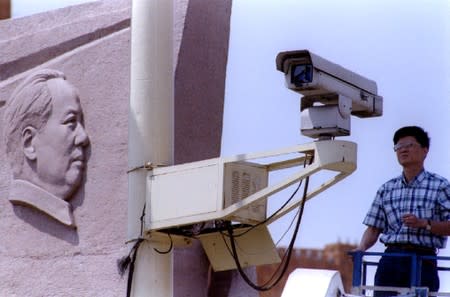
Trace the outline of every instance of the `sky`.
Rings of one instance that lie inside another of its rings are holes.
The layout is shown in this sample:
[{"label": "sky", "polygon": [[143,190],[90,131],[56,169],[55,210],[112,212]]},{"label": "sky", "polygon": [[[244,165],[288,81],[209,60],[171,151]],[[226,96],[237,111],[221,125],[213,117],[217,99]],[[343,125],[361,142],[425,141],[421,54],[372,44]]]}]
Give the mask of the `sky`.
[{"label": "sky", "polygon": [[[222,156],[244,153],[265,151],[314,141],[300,134],[300,101],[301,95],[287,89],[284,84],[284,75],[275,69],[275,57],[281,51],[307,49],[316,54],[376,82],[379,95],[383,96],[383,117],[361,119],[352,116],[350,136],[338,138],[358,143],[357,170],[344,180],[306,203],[302,222],[296,243],[296,247],[317,248],[339,241],[345,243],[358,244],[365,227],[362,222],[378,188],[387,180],[402,173],[393,150],[392,138],[395,131],[402,126],[413,125],[422,126],[429,134],[432,144],[424,168],[450,179],[449,129],[450,115],[450,2],[443,0],[430,1],[422,0],[347,0],[343,1],[325,0],[295,0],[273,1],[248,0],[233,2],[225,100],[224,127],[222,145]],[[275,242],[282,235],[292,219],[291,215],[284,217],[269,227]],[[269,208],[274,211],[288,195],[269,202]],[[450,246],[440,251],[440,255],[450,255]],[[370,251],[383,251],[383,245],[377,244]],[[450,276],[448,272],[442,283],[450,285]],[[286,235],[280,245],[287,245],[290,237]]]},{"label": "sky", "polygon": [[29,15],[35,14],[41,12],[48,11],[60,8],[83,3],[88,2],[93,2],[88,0],[41,0],[37,1],[33,0],[11,0],[11,14],[13,18],[23,17]]},{"label": "sky", "polygon": [[[327,244],[338,242],[357,244],[365,228],[362,222],[380,184],[402,172],[393,151],[392,135],[400,126],[417,125],[423,127],[431,136],[431,146],[425,165],[426,169],[450,179],[450,139],[449,134],[450,116],[450,2],[445,0],[345,0],[341,1],[329,0],[233,0],[225,98],[225,107],[221,156],[272,150],[314,141],[300,134],[300,101],[301,95],[287,89],[284,84],[284,75],[275,69],[275,57],[281,51],[306,49],[348,69],[375,81],[378,86],[378,94],[384,97],[383,117],[363,119],[352,117],[351,135],[340,139],[356,142],[358,146],[358,168],[353,174],[307,203],[296,243],[296,247],[321,248]],[[19,17],[60,7],[88,1],[84,0],[56,0],[50,1],[12,0],[12,17]],[[269,226],[275,242],[279,240],[294,216],[288,215]],[[275,210],[290,193],[286,193],[269,202],[269,210]],[[288,245],[289,233],[281,240],[280,245]],[[450,247],[446,247],[439,255],[450,255]],[[382,251],[382,246],[378,243],[371,251]],[[450,284],[450,275],[443,282]]]}]

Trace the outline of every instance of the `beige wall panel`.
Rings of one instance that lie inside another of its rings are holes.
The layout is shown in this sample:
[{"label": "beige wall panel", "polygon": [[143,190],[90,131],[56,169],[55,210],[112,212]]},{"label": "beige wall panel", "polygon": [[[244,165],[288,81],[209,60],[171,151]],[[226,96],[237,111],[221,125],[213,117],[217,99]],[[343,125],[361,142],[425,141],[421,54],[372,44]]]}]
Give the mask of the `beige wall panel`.
[{"label": "beige wall panel", "polygon": [[[90,139],[87,167],[81,187],[70,201],[72,206],[77,229],[67,227],[36,210],[27,207],[12,205],[8,200],[11,173],[6,159],[3,135],[0,144],[0,262],[0,296],[124,296],[127,278],[122,279],[118,273],[116,261],[126,254],[127,159],[130,50],[129,1],[114,1],[102,5],[96,4],[81,5],[79,9],[71,8],[15,20],[10,20],[0,23],[0,31],[10,35],[0,34],[2,47],[0,94],[1,100],[7,100],[15,86],[28,73],[38,68],[51,68],[65,72],[68,81],[78,89],[84,115],[85,127]],[[4,108],[0,108],[0,118],[3,119]]]},{"label": "beige wall panel", "polygon": [[[3,129],[0,125],[0,292],[0,296],[65,296],[93,296],[98,297],[125,296],[126,277],[120,278],[115,262],[127,253],[126,239],[127,229],[127,178],[128,120],[130,69],[130,30],[131,0],[108,0],[84,4],[19,19],[0,21],[0,101],[9,99],[12,91],[28,73],[39,68],[53,68],[65,73],[68,81],[78,89],[84,115],[85,127],[90,139],[87,168],[81,186],[71,201],[77,229],[67,227],[36,210],[26,207],[13,205],[8,201],[11,173],[5,153]],[[175,153],[177,163],[209,158],[220,155],[223,103],[231,1],[175,0],[174,25],[174,60],[177,64],[176,77],[176,142]],[[236,273],[210,274],[208,261],[199,245],[195,243],[195,248],[176,250],[174,268],[175,297],[205,296],[208,291],[215,296],[257,296],[256,292],[245,285]],[[4,108],[0,108],[0,119],[3,119]],[[186,20],[189,24],[188,28],[183,27]]]}]

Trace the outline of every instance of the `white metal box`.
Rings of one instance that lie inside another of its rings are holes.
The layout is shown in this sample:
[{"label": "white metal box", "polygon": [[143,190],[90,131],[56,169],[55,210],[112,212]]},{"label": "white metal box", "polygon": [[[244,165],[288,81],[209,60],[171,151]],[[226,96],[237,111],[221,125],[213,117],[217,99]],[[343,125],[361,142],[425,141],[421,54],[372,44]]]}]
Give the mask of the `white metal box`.
[{"label": "white metal box", "polygon": [[[166,167],[156,168],[149,172],[147,178],[147,209],[150,213],[146,218],[146,229],[154,230],[217,219],[217,213],[231,205],[237,203],[248,196],[266,187],[268,182],[268,172],[267,168],[259,164],[241,161],[225,163],[221,157],[213,159]],[[266,200],[261,200],[241,209],[226,219],[239,222],[253,224],[264,220],[266,216]]]}]

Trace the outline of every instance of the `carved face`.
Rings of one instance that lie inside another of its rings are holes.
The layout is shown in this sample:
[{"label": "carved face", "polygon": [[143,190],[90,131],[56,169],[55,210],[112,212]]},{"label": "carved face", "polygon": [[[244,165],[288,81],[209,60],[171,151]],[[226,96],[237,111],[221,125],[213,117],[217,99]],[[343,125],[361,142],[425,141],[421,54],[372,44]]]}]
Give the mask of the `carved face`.
[{"label": "carved face", "polygon": [[52,112],[47,122],[44,127],[37,131],[32,140],[32,147],[34,150],[36,165],[35,169],[40,186],[44,188],[48,191],[67,200],[80,183],[82,178],[82,174],[86,164],[86,148],[89,143],[89,139],[83,125],[83,120],[82,111],[77,93],[73,87],[67,82],[61,79],[54,79],[47,82],[53,97],[52,104]]}]

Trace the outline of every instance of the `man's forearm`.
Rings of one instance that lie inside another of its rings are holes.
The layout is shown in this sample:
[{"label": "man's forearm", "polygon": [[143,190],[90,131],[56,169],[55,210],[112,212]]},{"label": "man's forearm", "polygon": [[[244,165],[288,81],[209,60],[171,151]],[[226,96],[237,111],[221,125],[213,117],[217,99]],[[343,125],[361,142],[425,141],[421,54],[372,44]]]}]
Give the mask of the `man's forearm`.
[{"label": "man's forearm", "polygon": [[375,244],[381,231],[380,229],[373,227],[369,226],[365,231],[361,239],[361,241],[358,247],[359,250],[365,251],[371,247]]},{"label": "man's forearm", "polygon": [[431,228],[431,232],[436,235],[446,236],[450,236],[450,221],[430,221]]}]

